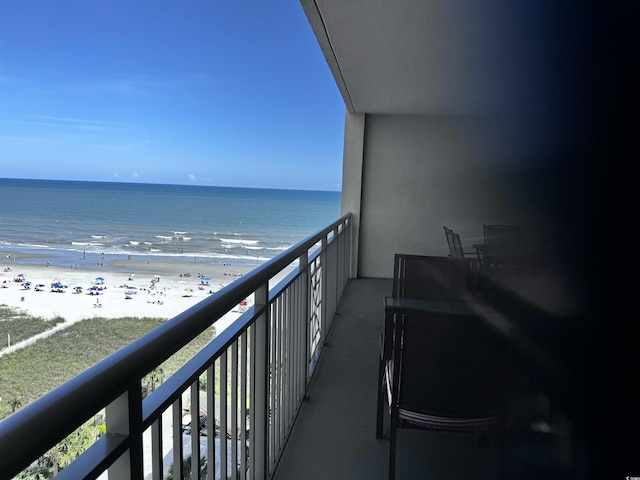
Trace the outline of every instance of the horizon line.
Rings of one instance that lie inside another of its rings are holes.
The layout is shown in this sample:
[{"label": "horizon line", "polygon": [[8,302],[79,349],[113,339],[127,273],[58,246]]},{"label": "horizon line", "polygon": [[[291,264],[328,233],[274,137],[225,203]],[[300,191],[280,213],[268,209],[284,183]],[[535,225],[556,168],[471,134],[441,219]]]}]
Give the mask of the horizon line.
[{"label": "horizon line", "polygon": [[188,184],[172,183],[124,181],[98,180],[81,180],[63,179],[41,178],[8,177],[0,176],[0,180],[13,180],[36,181],[64,182],[85,183],[121,184],[134,185],[156,185],[196,187],[215,188],[233,188],[259,190],[274,190],[297,191],[322,192],[337,193],[342,193],[342,189],[332,190],[324,190],[316,188],[290,188],[268,187],[235,186],[219,185]]}]

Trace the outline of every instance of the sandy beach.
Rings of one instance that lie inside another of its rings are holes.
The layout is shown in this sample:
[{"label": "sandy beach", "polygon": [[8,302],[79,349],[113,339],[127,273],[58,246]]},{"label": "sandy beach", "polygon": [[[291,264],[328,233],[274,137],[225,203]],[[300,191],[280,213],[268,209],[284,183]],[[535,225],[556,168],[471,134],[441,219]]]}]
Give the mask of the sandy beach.
[{"label": "sandy beach", "polygon": [[[256,266],[220,265],[179,261],[115,260],[91,268],[83,267],[65,267],[48,265],[44,258],[41,264],[33,264],[33,260],[21,264],[21,254],[3,252],[9,256],[3,256],[0,266],[0,304],[20,309],[32,315],[48,319],[60,316],[66,321],[55,329],[62,328],[80,320],[101,317],[111,318],[126,317],[152,317],[170,319],[206,298],[214,292],[240,278]],[[242,306],[215,323],[219,332],[241,314]],[[57,282],[67,287],[56,290],[51,286]]]}]

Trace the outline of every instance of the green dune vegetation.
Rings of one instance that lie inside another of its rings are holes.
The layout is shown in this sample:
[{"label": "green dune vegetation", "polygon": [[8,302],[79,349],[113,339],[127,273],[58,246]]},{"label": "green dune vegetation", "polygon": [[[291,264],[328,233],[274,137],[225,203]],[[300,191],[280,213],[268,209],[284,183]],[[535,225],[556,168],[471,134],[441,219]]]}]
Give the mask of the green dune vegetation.
[{"label": "green dune vegetation", "polygon": [[[0,357],[0,420],[19,408],[25,406],[165,322],[167,320],[152,318],[125,318],[114,319],[97,318],[80,321],[20,349]],[[143,382],[143,390],[151,391],[160,383],[174,372],[215,337],[215,327],[210,327],[146,377]],[[32,332],[30,336],[50,328],[57,323],[21,315],[19,323],[25,326],[23,330]],[[0,333],[4,332],[6,339],[7,322],[6,311],[0,318]],[[12,327],[11,337],[27,335],[24,333],[12,333],[18,330]]]},{"label": "green dune vegetation", "polygon": [[0,305],[0,351],[6,347],[28,339],[40,333],[48,330],[60,323],[64,322],[63,318],[59,317],[49,320],[31,316],[21,310],[9,307],[5,305]]},{"label": "green dune vegetation", "polygon": [[[117,319],[96,318],[80,321],[20,349],[0,357],[0,420],[28,404],[165,322],[166,320],[154,318],[136,318],[126,317]],[[103,412],[97,412],[95,416],[15,478],[22,480],[31,480],[52,478],[105,432]],[[210,327],[143,379],[143,392],[150,393],[166,378],[178,370],[181,366],[215,337],[215,327]],[[5,337],[9,333],[16,342],[48,330],[64,319],[45,320],[24,314],[0,305],[0,333]]]}]

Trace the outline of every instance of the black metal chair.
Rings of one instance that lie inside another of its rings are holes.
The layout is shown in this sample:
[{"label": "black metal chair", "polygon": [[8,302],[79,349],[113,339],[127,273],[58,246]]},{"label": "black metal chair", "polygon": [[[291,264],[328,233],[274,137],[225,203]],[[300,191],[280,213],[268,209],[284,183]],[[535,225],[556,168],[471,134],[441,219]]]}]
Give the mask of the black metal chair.
[{"label": "black metal chair", "polygon": [[[465,259],[470,270],[474,276],[480,267],[480,263],[477,259],[477,252],[465,252],[463,249],[459,234],[444,225],[443,227],[450,253],[450,257],[453,258]],[[471,279],[475,285],[475,277]]]},{"label": "black metal chair", "polygon": [[464,254],[461,243],[459,235],[452,230],[443,225],[443,227],[445,234],[451,257],[454,258],[464,258]]},{"label": "black metal chair", "polygon": [[[438,257],[403,254],[395,254],[394,259],[394,273],[391,296],[397,298],[408,298],[430,300],[456,300],[464,298],[468,293],[468,270],[463,260],[446,257]],[[382,438],[383,425],[387,391],[386,381],[391,372],[393,347],[394,343],[394,329],[393,318],[386,312],[380,339],[379,354],[378,391],[376,438]]]},{"label": "black metal chair", "polygon": [[[438,257],[403,254],[395,254],[394,259],[394,273],[391,296],[397,298],[434,299],[454,300],[463,298],[467,293],[467,275],[468,271],[463,261],[446,257]],[[382,438],[382,430],[386,390],[385,383],[388,368],[392,359],[392,353],[394,333],[393,328],[393,320],[386,313],[380,338],[379,359],[377,418],[376,438]]]},{"label": "black metal chair", "polygon": [[444,300],[462,299],[468,292],[468,273],[467,262],[461,259],[445,257],[413,255],[409,254],[395,254],[394,259],[394,276],[391,297],[406,298]]},{"label": "black metal chair", "polygon": [[392,360],[386,369],[385,384],[389,407],[389,439],[390,443],[389,478],[395,479],[397,435],[398,428],[416,428],[464,433],[479,434],[479,445],[485,439],[484,435],[493,434],[502,441],[504,434],[507,402],[511,391],[512,378],[510,356],[506,347],[473,315],[411,313],[397,315],[395,319],[395,340],[392,351]]},{"label": "black metal chair", "polygon": [[[508,352],[475,316],[463,308],[450,311],[401,313],[387,309],[380,348],[376,437],[383,438],[385,409],[389,416],[389,435],[390,445],[389,478],[395,478],[396,429],[408,427],[467,432],[500,432],[502,408],[506,405],[504,398],[509,386],[510,364]],[[409,255],[396,255],[392,296],[398,298],[419,299],[454,305],[464,305],[469,298],[468,285],[468,269],[465,260],[445,257],[429,257]]]},{"label": "black metal chair", "polygon": [[507,268],[514,267],[517,263],[517,257],[520,250],[520,227],[509,225],[488,225],[483,225],[484,235],[484,242],[482,264],[487,268]]}]

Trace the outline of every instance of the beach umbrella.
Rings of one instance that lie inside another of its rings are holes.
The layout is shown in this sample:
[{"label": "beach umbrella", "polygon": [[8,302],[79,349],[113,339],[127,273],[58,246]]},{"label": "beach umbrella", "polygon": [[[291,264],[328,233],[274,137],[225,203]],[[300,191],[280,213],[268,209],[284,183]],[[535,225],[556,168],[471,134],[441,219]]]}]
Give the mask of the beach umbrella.
[{"label": "beach umbrella", "polygon": [[191,296],[192,292],[193,294],[193,289],[191,288],[186,288],[184,291],[184,297]]},{"label": "beach umbrella", "polygon": [[95,284],[100,284],[104,283],[104,278],[102,277],[96,277],[94,281]]},{"label": "beach umbrella", "polygon": [[128,290],[124,293],[127,295],[133,295],[137,293],[133,290]]}]

